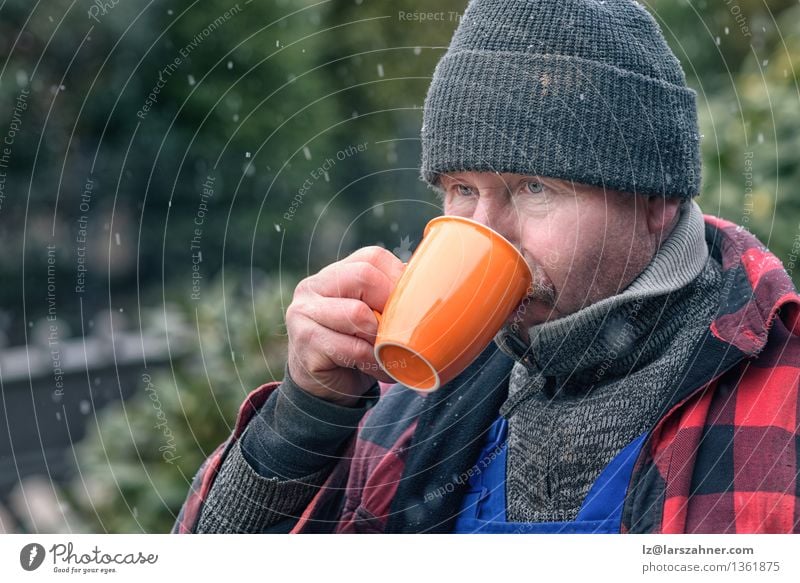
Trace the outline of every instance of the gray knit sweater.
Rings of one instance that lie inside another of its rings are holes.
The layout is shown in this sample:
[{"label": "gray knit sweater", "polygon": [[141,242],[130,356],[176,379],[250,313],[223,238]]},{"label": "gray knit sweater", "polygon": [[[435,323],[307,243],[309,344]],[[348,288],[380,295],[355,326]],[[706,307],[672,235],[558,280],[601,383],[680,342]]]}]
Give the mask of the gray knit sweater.
[{"label": "gray knit sweater", "polygon": [[709,324],[718,305],[721,276],[719,263],[709,256],[704,237],[704,222],[700,208],[692,200],[684,203],[680,219],[649,265],[622,293],[605,299],[565,317],[529,328],[534,363],[528,366],[518,361],[512,370],[508,399],[500,411],[509,421],[506,492],[508,521],[574,521],[587,492],[606,464],[634,438],[653,427],[691,360],[691,354]]},{"label": "gray knit sweater", "polygon": [[226,457],[201,512],[197,533],[238,533],[289,532],[296,523],[300,515],[330,473],[345,444],[352,436],[365,413],[380,398],[377,381],[354,407],[344,407],[313,396],[294,383],[286,366],[281,386],[272,393],[254,418],[250,420],[241,439],[233,445]]}]

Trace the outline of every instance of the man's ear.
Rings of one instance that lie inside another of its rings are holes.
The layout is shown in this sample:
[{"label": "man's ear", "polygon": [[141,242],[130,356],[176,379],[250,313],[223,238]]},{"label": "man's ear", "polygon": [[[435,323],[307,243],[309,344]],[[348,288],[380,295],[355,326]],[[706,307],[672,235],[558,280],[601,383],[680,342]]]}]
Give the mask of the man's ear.
[{"label": "man's ear", "polygon": [[653,238],[658,247],[667,238],[678,221],[680,213],[681,198],[667,197],[657,195],[647,197],[646,202],[646,212],[648,229]]}]

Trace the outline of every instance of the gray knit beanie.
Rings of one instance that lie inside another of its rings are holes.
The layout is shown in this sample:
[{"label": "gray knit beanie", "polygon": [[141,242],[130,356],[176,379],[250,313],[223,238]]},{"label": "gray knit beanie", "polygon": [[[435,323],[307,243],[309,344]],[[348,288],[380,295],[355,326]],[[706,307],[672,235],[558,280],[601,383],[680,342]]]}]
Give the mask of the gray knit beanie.
[{"label": "gray knit beanie", "polygon": [[436,67],[423,110],[421,178],[434,186],[440,173],[466,170],[518,173],[563,179],[627,192],[691,198],[699,193],[701,178],[700,143],[694,91],[687,87],[681,67],[652,16],[635,0],[472,0],[465,10],[448,49]]}]

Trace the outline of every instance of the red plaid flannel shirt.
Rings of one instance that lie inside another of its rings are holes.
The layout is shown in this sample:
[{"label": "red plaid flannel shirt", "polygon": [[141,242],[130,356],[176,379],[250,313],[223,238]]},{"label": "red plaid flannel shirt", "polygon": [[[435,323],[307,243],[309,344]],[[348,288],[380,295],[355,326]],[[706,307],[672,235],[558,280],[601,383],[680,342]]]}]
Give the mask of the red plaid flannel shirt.
[{"label": "red plaid flannel shirt", "polygon": [[[719,312],[694,356],[688,374],[680,380],[672,406],[651,431],[637,461],[624,501],[622,532],[673,533],[800,533],[800,398],[797,391],[800,374],[800,298],[779,259],[746,230],[720,218],[705,215],[706,237],[710,252],[723,264],[723,288]],[[404,388],[383,386],[381,401],[366,414],[357,433],[328,478],[302,514],[292,532],[386,532],[392,505],[409,456],[414,454],[415,436],[422,398]],[[202,506],[227,452],[278,383],[269,383],[253,391],[241,406],[232,436],[215,450],[198,471],[172,532],[190,533],[195,530]],[[386,422],[364,427],[367,420],[381,415]]]}]

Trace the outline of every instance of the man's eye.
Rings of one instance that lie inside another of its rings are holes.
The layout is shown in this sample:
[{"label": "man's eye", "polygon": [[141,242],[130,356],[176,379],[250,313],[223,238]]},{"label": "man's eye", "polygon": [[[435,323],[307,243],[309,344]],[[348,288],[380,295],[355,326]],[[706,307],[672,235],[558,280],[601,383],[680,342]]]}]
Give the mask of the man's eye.
[{"label": "man's eye", "polygon": [[456,185],[456,190],[459,195],[464,196],[472,196],[473,194],[473,189],[470,187],[463,184],[460,184]]},{"label": "man's eye", "polygon": [[541,193],[543,190],[543,186],[541,182],[537,181],[526,181],[526,188],[529,193]]}]

